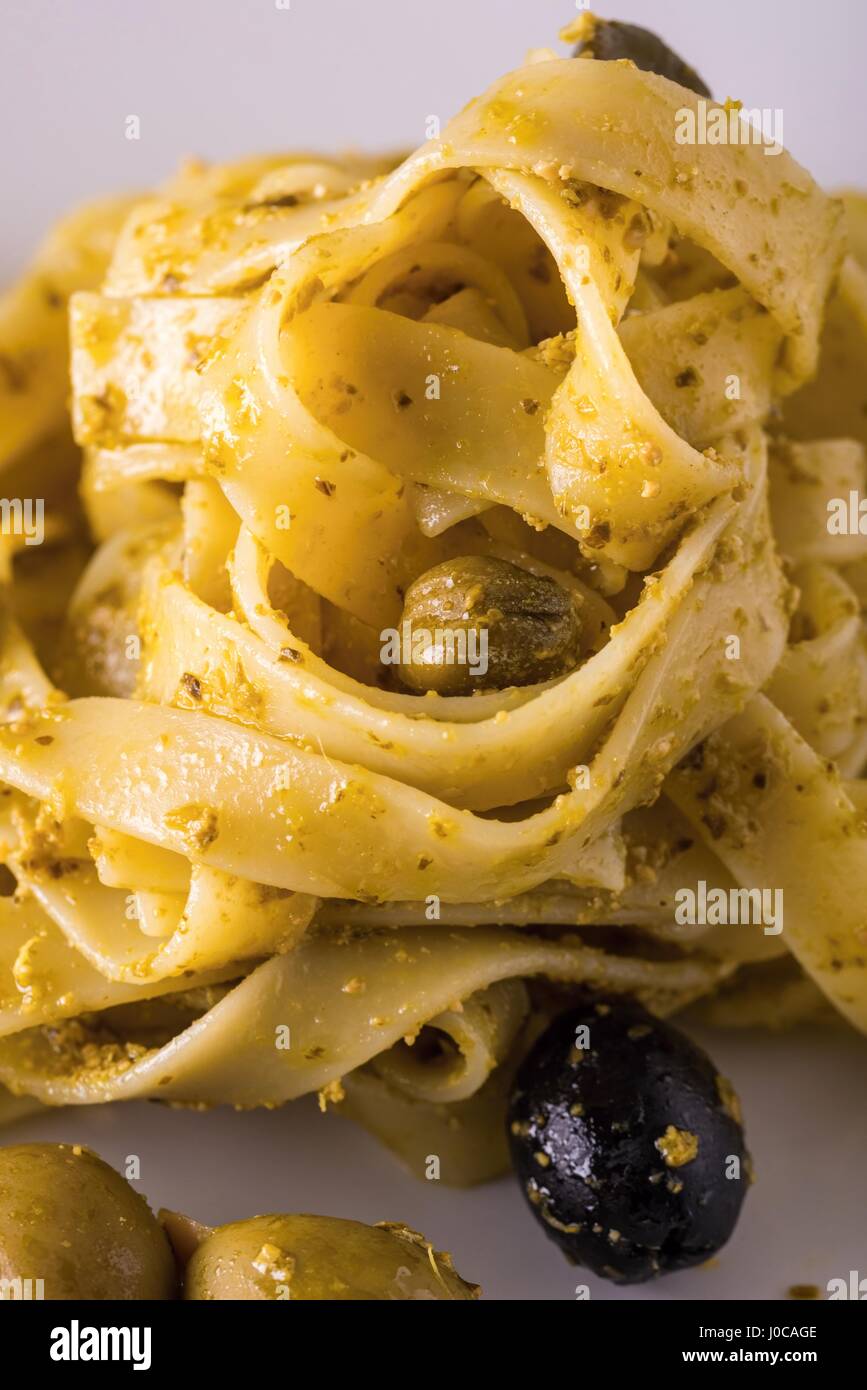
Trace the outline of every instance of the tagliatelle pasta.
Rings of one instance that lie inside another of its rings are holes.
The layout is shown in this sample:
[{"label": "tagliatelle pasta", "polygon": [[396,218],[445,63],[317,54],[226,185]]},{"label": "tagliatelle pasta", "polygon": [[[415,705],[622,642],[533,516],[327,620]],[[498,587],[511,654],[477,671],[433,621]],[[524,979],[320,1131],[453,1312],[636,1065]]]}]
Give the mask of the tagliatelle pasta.
[{"label": "tagliatelle pasta", "polygon": [[[9,499],[37,490],[46,512],[41,546],[4,525],[0,643],[0,837],[7,895],[0,902],[0,1072],[5,1110],[145,1098],[197,1105],[277,1105],[314,1091],[368,1125],[405,1156],[447,1152],[450,1182],[473,1182],[499,1171],[504,1094],[516,1065],[561,999],[586,986],[634,994],[663,1015],[699,1001],[722,1022],[805,1018],[829,1006],[867,1032],[866,836],[861,778],[867,753],[864,538],[856,502],[864,487],[867,290],[857,197],[849,255],[842,207],[781,149],[756,141],[685,145],[678,137],[696,94],[629,62],[539,55],[491,87],[402,163],[292,155],[211,167],[192,164],[150,198],[95,206],[60,225],[22,284],[0,304],[0,462]],[[386,653],[415,637],[407,608],[419,582],[469,563],[498,565],[561,595],[578,635],[562,669],[539,642],[522,681],[416,694]],[[785,923],[677,919],[677,903],[699,884],[735,901],[740,890],[780,890]],[[64,407],[70,366],[72,441]]]}]

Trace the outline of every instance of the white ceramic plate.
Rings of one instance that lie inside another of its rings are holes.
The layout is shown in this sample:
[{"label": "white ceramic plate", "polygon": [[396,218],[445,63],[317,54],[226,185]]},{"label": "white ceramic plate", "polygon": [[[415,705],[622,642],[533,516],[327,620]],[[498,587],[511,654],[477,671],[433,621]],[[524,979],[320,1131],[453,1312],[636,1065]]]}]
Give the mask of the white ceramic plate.
[{"label": "white ceramic plate", "polygon": [[47,1112],[17,1123],[4,1132],[5,1142],[56,1140],[88,1144],[122,1171],[129,1156],[139,1157],[141,1178],[136,1185],[155,1207],[166,1206],[214,1224],[272,1211],[306,1211],[367,1221],[402,1221],[423,1232],[438,1248],[450,1250],[462,1275],[481,1283],[487,1298],[511,1300],[572,1300],[578,1283],[588,1284],[593,1299],[779,1299],[795,1284],[815,1284],[826,1297],[827,1282],[856,1270],[867,1278],[867,1210],[863,1190],[867,1129],[867,1041],[841,1031],[806,1029],[784,1034],[706,1032],[696,1036],[740,1092],[756,1174],[732,1242],[708,1265],[635,1288],[617,1289],[569,1265],[532,1217],[514,1178],[460,1192],[409,1173],[369,1135],[332,1112],[323,1117],[310,1099],[273,1111],[199,1113],[146,1103]]}]

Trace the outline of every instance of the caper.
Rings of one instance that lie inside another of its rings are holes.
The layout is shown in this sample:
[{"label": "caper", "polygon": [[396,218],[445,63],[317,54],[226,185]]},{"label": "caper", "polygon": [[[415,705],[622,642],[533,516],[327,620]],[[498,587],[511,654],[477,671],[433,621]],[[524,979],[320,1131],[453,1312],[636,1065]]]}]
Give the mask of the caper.
[{"label": "caper", "polygon": [[167,1238],[142,1196],[119,1174],[95,1154],[77,1145],[37,1143],[0,1149],[0,1281],[13,1297],[27,1296],[25,1281],[30,1280],[30,1296],[54,1300],[165,1300],[176,1296],[176,1267]]},{"label": "caper", "polygon": [[711,92],[697,72],[674,52],[654,33],[642,27],[618,21],[596,20],[591,40],[578,43],[572,55],[576,56],[588,49],[596,59],[606,61],[629,59],[641,70],[655,73],[671,80],[705,98],[711,98]]},{"label": "caper", "polygon": [[260,1216],[218,1228],[196,1249],[187,1266],[184,1297],[189,1300],[303,1300],[365,1301],[418,1299],[468,1300],[478,1296],[479,1290],[456,1275],[449,1256],[435,1251],[423,1237],[402,1226],[386,1223],[373,1227],[355,1221],[304,1214]]},{"label": "caper", "polygon": [[447,561],[427,571],[412,583],[405,594],[400,646],[400,678],[408,688],[421,692],[434,691],[443,695],[464,695],[479,690],[534,684],[563,674],[578,664],[581,626],[576,605],[570,593],[551,578],[537,575],[501,559],[484,556],[466,556]]}]

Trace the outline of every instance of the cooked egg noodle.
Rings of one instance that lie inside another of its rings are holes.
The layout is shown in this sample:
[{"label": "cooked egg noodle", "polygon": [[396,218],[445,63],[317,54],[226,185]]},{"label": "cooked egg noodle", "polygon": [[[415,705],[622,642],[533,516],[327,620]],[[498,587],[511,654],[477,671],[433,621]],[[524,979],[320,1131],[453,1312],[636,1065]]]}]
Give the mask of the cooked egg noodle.
[{"label": "cooked egg noodle", "polygon": [[[403,164],[290,157],[188,169],[131,211],[110,204],[65,223],[0,313],[0,349],[14,366],[36,344],[38,372],[4,382],[0,466],[64,498],[76,459],[64,430],[65,357],[54,298],[70,294],[73,427],[83,453],[80,514],[72,502],[45,544],[70,548],[86,524],[99,547],[73,585],[48,679],[32,644],[31,609],[58,607],[49,579],[24,582],[21,538],[3,536],[0,765],[3,858],[17,890],[0,901],[0,1078],[10,1095],[57,1106],[146,1097],[191,1104],[275,1105],[314,1091],[369,1125],[416,1167],[437,1152],[447,1182],[479,1181],[503,1166],[501,1120],[510,1073],[556,1003],[580,985],[636,994],[662,1015],[713,995],[717,1018],[807,1017],[823,998],[867,1031],[867,979],[858,880],[867,870],[857,778],[865,762],[864,537],[828,533],[827,502],[864,484],[864,432],[854,403],[864,365],[865,278],[851,256],[834,291],[819,359],[824,308],[842,257],[841,211],[786,154],[768,160],[759,146],[685,149],[674,142],[675,115],[694,95],[629,65],[547,60],[505,77]],[[405,586],[432,566],[463,555],[494,555],[569,589],[581,619],[580,664],[555,681],[468,696],[410,695],[382,676],[381,635],[399,622]],[[767,881],[786,890],[786,930],[674,920],[679,891],[701,881],[726,893]],[[763,430],[784,397],[786,437]]]}]

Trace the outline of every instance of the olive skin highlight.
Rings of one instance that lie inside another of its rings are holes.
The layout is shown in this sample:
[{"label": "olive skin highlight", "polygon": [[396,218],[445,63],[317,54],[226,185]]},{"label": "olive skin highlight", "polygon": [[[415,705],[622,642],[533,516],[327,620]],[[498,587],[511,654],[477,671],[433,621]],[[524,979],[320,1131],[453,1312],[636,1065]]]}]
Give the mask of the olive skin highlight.
[{"label": "olive skin highlight", "polygon": [[187,1265],[184,1296],[188,1300],[331,1301],[468,1300],[478,1297],[478,1289],[456,1275],[449,1256],[434,1251],[424,1238],[402,1226],[386,1223],[371,1227],[355,1221],[305,1214],[260,1216],[218,1228],[198,1246]]},{"label": "olive skin highlight", "polygon": [[595,996],[558,1017],[533,1047],[517,1072],[508,1112],[508,1136],[514,1168],[533,1213],[570,1260],[618,1283],[637,1283],[708,1261],[726,1242],[733,1232],[751,1177],[738,1100],[729,1083],[717,1073],[708,1056],[678,1029],[655,1017],[636,1000],[611,996]]},{"label": "olive skin highlight", "polygon": [[166,1236],[146,1202],[123,1177],[91,1151],[76,1145],[37,1143],[0,1149],[0,1280],[42,1280],[45,1300],[167,1300],[178,1295],[175,1260]]},{"label": "olive skin highlight", "polygon": [[167,1300],[182,1297],[187,1300],[328,1301],[473,1300],[481,1290],[458,1276],[448,1255],[435,1250],[423,1236],[398,1223],[369,1226],[355,1221],[310,1215],[266,1215],[214,1228],[169,1210],[155,1217],[146,1202],[123,1177],[91,1151],[74,1144],[30,1144],[0,1149],[0,1288],[30,1282],[46,1300]]}]

